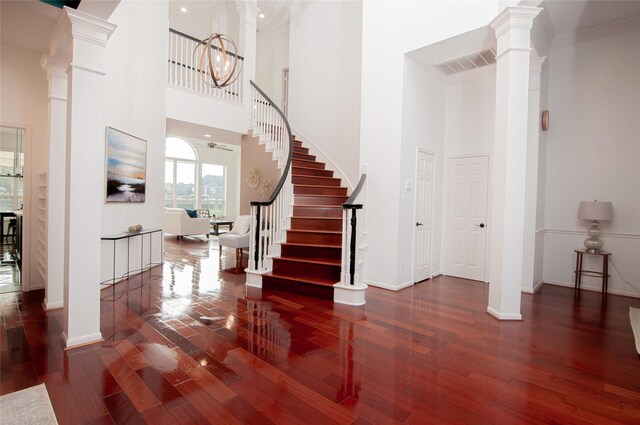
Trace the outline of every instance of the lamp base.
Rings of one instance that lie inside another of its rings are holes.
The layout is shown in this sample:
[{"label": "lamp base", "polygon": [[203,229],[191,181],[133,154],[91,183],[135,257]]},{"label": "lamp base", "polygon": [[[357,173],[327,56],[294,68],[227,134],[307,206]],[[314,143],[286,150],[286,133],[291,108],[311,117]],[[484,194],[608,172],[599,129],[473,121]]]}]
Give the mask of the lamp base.
[{"label": "lamp base", "polygon": [[588,232],[590,236],[589,238],[585,239],[584,244],[588,253],[599,253],[602,249],[605,243],[599,238],[600,232],[599,227],[599,223],[596,219],[591,222],[591,227]]}]

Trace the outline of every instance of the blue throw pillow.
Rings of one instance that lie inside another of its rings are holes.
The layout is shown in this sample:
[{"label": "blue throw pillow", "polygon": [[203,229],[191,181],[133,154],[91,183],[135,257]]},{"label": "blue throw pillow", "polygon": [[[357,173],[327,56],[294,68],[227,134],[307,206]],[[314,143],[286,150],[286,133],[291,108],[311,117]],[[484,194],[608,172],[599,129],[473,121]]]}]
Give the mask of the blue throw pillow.
[{"label": "blue throw pillow", "polygon": [[193,210],[185,209],[190,218],[197,218],[197,210]]}]

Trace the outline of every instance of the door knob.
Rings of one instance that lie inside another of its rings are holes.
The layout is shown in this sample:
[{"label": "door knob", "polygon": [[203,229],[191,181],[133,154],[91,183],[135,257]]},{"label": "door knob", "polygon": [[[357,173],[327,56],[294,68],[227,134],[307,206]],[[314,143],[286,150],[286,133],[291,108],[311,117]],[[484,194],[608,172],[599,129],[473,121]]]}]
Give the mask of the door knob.
[{"label": "door knob", "polygon": [[423,224],[424,223],[416,222],[416,226],[422,226]]},{"label": "door knob", "polygon": [[485,226],[485,224],[484,223],[480,223],[479,226],[480,228],[484,228]]}]

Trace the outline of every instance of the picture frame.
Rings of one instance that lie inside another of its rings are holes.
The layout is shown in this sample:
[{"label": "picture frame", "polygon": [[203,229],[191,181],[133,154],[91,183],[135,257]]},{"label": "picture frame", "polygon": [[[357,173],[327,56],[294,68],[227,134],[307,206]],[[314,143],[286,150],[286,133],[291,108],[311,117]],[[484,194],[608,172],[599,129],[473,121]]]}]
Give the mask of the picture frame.
[{"label": "picture frame", "polygon": [[146,169],[147,141],[111,127],[106,127],[106,154],[105,203],[136,203],[145,202],[146,194]]}]

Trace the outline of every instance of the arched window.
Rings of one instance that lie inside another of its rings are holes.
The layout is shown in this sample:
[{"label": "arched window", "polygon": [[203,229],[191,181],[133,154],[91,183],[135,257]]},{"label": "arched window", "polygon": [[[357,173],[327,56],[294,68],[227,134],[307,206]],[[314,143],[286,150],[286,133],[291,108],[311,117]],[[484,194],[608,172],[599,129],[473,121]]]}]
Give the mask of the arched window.
[{"label": "arched window", "polygon": [[196,171],[197,159],[195,150],[186,140],[176,137],[169,137],[166,139],[165,156],[165,206],[192,209],[196,209],[196,197],[197,193],[196,180]]}]

